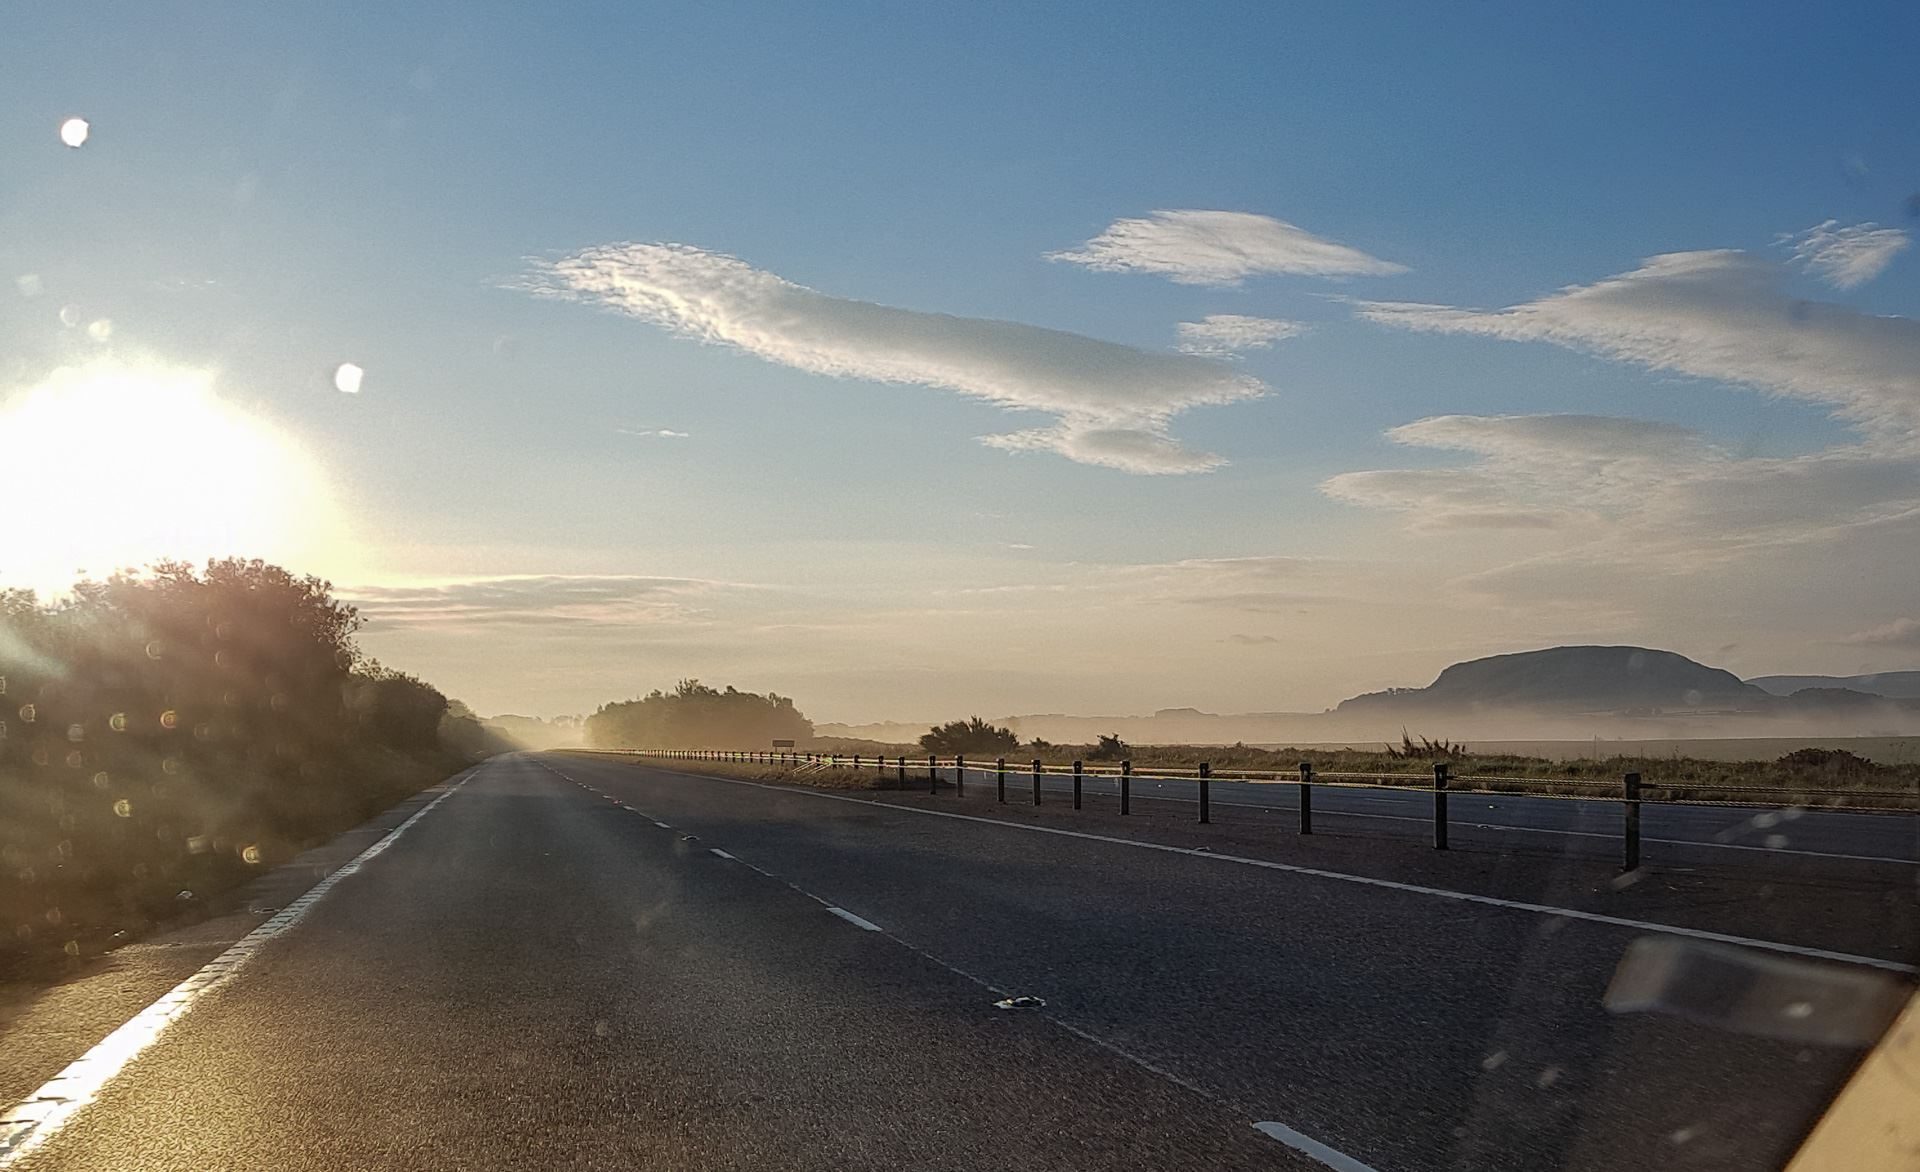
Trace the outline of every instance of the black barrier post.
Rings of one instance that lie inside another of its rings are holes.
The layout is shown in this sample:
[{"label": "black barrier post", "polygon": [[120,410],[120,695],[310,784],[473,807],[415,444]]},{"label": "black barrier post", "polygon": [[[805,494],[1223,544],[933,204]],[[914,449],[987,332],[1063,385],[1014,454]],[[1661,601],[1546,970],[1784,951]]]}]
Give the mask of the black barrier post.
[{"label": "black barrier post", "polygon": [[1311,762],[1300,762],[1299,767],[1299,822],[1298,833],[1303,834],[1312,834],[1312,788],[1314,768]]},{"label": "black barrier post", "polygon": [[1623,779],[1625,817],[1622,873],[1636,871],[1640,867],[1641,819],[1641,775],[1637,772],[1627,772]]},{"label": "black barrier post", "polygon": [[1198,821],[1203,824],[1210,823],[1210,764],[1204,762],[1199,765],[1199,810]]},{"label": "black barrier post", "polygon": [[1004,758],[998,758],[996,764],[997,802],[1003,804],[1006,800],[1006,762]]},{"label": "black barrier post", "polygon": [[956,797],[964,797],[964,782],[965,764],[963,755],[956,754],[955,760],[956,782]]},{"label": "black barrier post", "polygon": [[1032,788],[1032,804],[1038,807],[1041,803],[1041,784],[1042,762],[1036,759],[1031,762]]},{"label": "black barrier post", "polygon": [[1434,780],[1433,784],[1434,796],[1434,848],[1438,850],[1448,850],[1448,833],[1447,790],[1449,767],[1446,762],[1438,762],[1433,765]]},{"label": "black barrier post", "polygon": [[897,778],[898,784],[901,789],[905,789],[907,782],[907,769],[905,757],[902,755],[897,758]]},{"label": "black barrier post", "polygon": [[937,761],[936,756],[930,753],[928,759],[928,779],[930,787],[930,792],[937,792],[938,785],[937,770]]},{"label": "black barrier post", "polygon": [[1076,759],[1072,764],[1073,782],[1073,807],[1076,811],[1082,808],[1082,794],[1083,762]]},{"label": "black barrier post", "polygon": [[1120,768],[1120,814],[1125,815],[1130,814],[1130,798],[1131,764],[1130,760],[1122,760]]}]

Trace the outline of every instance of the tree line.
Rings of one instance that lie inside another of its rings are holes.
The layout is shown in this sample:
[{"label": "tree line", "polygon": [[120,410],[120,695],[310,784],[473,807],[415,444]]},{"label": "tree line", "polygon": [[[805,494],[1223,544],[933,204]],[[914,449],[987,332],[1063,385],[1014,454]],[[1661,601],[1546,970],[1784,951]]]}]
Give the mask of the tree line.
[{"label": "tree line", "polygon": [[789,740],[801,745],[813,737],[813,726],[789,697],[740,691],[730,685],[720,690],[686,678],[668,693],[656,689],[642,698],[606,704],[585,720],[583,737],[591,748],[721,749],[771,745],[774,740]]}]

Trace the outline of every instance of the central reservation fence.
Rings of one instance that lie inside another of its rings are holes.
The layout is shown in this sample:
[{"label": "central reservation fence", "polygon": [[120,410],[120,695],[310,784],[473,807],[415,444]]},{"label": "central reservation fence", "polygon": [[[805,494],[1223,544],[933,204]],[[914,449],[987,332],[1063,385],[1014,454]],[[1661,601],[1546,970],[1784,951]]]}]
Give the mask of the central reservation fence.
[{"label": "central reservation fence", "polygon": [[1129,759],[1110,765],[1073,760],[1070,765],[1006,761],[971,763],[963,756],[918,758],[836,754],[791,750],[613,750],[645,758],[768,766],[801,772],[832,769],[872,770],[882,779],[891,774],[901,790],[923,785],[936,794],[950,771],[955,795],[964,798],[968,774],[991,776],[999,804],[1007,801],[1009,779],[1030,781],[1032,805],[1042,805],[1044,778],[1071,779],[1072,808],[1082,809],[1084,781],[1093,777],[1116,781],[1120,815],[1130,815],[1135,781],[1193,783],[1197,788],[1197,822],[1212,822],[1212,781],[1294,786],[1297,796],[1298,834],[1313,834],[1313,795],[1316,787],[1430,792],[1433,849],[1448,850],[1450,794],[1494,795],[1546,800],[1617,802],[1621,810],[1621,855],[1623,872],[1640,868],[1642,805],[1770,809],[1806,807],[1810,798],[1847,800],[1850,805],[1816,807],[1883,816],[1920,814],[1920,790],[1726,785],[1693,781],[1645,783],[1638,772],[1624,772],[1618,780],[1454,774],[1450,762],[1434,762],[1430,774],[1318,771],[1311,762],[1300,762],[1296,772],[1212,768],[1210,764],[1136,771]]}]

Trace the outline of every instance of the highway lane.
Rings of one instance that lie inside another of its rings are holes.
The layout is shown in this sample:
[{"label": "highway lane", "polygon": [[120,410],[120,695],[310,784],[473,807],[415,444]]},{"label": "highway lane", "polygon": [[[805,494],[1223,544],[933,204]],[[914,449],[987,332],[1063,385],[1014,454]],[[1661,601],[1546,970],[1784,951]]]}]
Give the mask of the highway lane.
[{"label": "highway lane", "polygon": [[[688,777],[619,760],[555,755],[499,759],[348,879],[129,1064],[99,1098],[17,1167],[623,1167],[653,1162],[705,1167],[1321,1167],[1251,1126],[1268,1120],[1373,1169],[1763,1165],[1781,1155],[1854,1058],[1853,1051],[1759,1041],[1665,1018],[1606,1015],[1598,995],[1633,929],[1163,851],[807,792]],[[1521,898],[1574,897],[1572,870],[1556,863]],[[1003,1013],[989,1004],[1003,992],[1044,996],[1045,1010]],[[1036,826],[1074,826],[1067,811],[1019,811]],[[1495,859],[1475,869],[1514,884]]]},{"label": "highway lane", "polygon": [[[1632,931],[1372,890],[1160,853],[1097,840],[1029,834],[970,820],[992,806],[968,806],[968,820],[927,816],[848,798],[685,777],[608,761],[561,757],[555,768],[644,812],[727,844],[729,852],[845,904],[942,960],[1046,997],[1065,1023],[1115,1041],[1167,1071],[1312,1134],[1377,1168],[1493,1167],[1760,1166],[1782,1153],[1800,1120],[1848,1061],[1840,1053],[1740,1038],[1666,1019],[1609,1017],[1598,996]],[[1545,867],[1521,897],[1573,895],[1565,868]],[[1702,904],[1743,915],[1758,888],[1722,889]],[[1055,807],[1042,826],[1108,830]],[[948,815],[963,809],[950,795],[925,804]],[[1832,905],[1815,897],[1816,915],[1835,916]]]},{"label": "highway lane", "polygon": [[5,1166],[21,1169],[385,1168],[1086,1168],[1144,1167],[1297,1168],[1313,1166],[1217,1099],[1196,1094],[1034,1014],[995,1010],[990,989],[827,912],[820,903],[554,776],[529,758],[496,760],[328,895],[138,1054],[63,1128]]}]

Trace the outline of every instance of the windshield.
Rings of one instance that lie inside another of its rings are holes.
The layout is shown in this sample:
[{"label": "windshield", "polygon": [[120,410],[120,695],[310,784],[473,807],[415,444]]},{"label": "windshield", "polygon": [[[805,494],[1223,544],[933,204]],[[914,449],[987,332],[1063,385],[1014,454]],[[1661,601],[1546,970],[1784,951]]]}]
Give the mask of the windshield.
[{"label": "windshield", "polygon": [[24,4],[0,54],[0,1088],[0,1171],[113,1167],[1453,1168],[1786,1167],[1812,1136],[1881,1137],[1868,1097],[1827,1113],[1904,1008],[1920,961],[1920,125],[1909,113],[1920,18],[1908,5],[1619,8],[1133,5],[263,6]]}]

